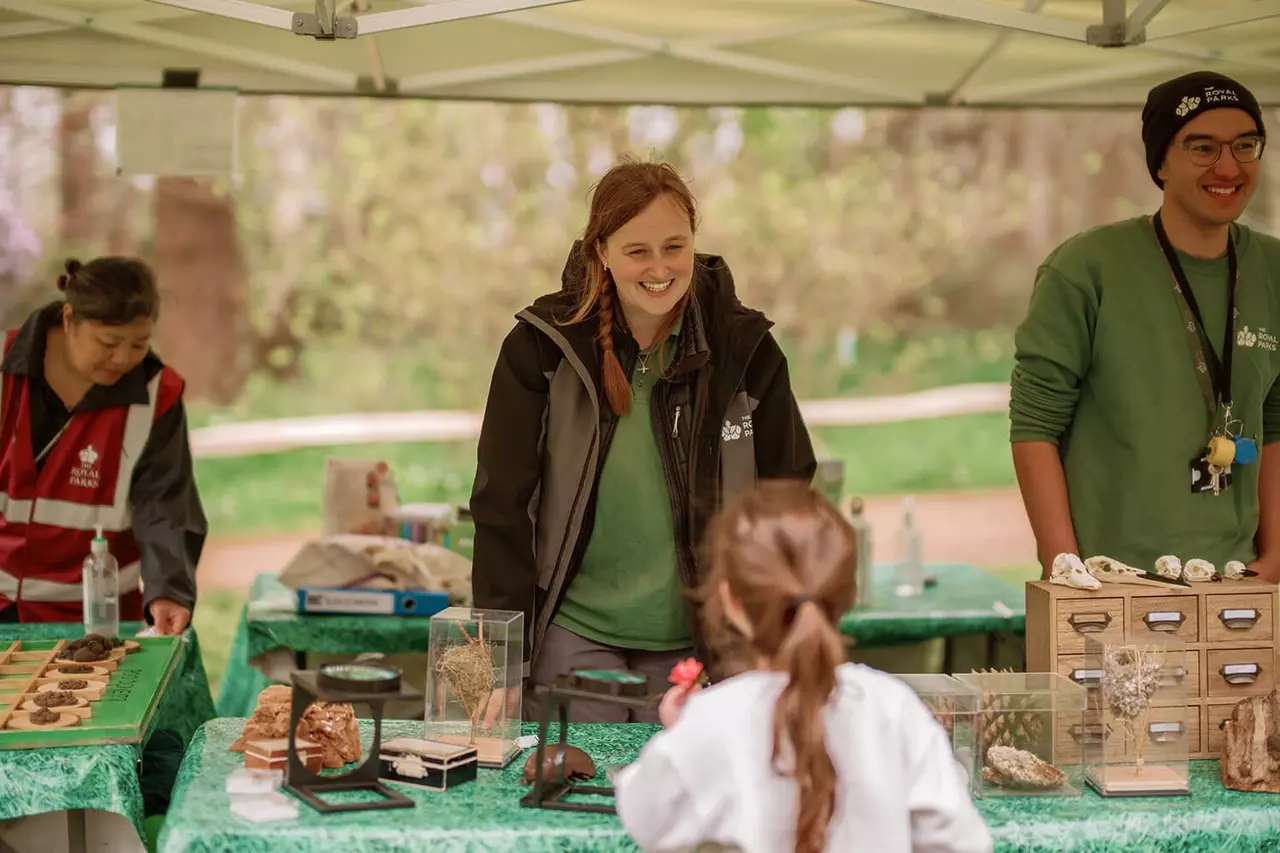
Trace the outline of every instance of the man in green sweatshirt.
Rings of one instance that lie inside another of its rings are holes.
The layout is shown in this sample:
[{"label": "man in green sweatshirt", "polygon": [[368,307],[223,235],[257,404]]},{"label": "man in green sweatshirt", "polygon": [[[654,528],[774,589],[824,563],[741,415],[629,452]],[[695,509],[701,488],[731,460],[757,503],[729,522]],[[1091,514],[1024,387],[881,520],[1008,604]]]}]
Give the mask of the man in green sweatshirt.
[{"label": "man in green sweatshirt", "polygon": [[1010,410],[1013,463],[1046,578],[1057,555],[1106,556],[1148,571],[1162,555],[1206,559],[1220,569],[1229,560],[1243,561],[1268,581],[1280,580],[1280,444],[1280,253],[1280,241],[1237,224],[1258,182],[1266,131],[1258,103],[1243,85],[1216,73],[1196,72],[1164,83],[1151,90],[1143,114],[1143,138],[1150,175],[1164,193],[1160,211],[1087,231],[1064,242],[1040,266],[1027,315],[1016,334]]}]

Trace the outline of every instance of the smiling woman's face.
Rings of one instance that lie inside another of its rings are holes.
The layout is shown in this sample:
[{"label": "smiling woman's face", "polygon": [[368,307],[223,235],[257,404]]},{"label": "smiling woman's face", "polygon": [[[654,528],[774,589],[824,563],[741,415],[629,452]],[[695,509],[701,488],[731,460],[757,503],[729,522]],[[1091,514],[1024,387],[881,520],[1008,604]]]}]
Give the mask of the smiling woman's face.
[{"label": "smiling woman's face", "polygon": [[651,325],[664,319],[690,289],[694,266],[693,231],[689,216],[676,199],[667,193],[659,196],[639,213],[606,239],[601,256],[613,279],[617,296],[629,324],[633,327]]}]

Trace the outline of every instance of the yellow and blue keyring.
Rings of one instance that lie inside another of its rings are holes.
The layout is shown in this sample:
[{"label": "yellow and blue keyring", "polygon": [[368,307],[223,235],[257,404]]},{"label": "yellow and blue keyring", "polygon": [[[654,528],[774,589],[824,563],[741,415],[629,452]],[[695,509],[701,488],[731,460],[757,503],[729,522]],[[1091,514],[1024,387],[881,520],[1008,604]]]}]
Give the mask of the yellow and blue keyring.
[{"label": "yellow and blue keyring", "polygon": [[1257,442],[1253,439],[1239,435],[1235,435],[1232,440],[1234,447],[1234,464],[1247,465],[1256,461],[1258,457],[1258,453]]},{"label": "yellow and blue keyring", "polygon": [[1221,435],[1211,437],[1204,459],[1210,464],[1221,468],[1225,468],[1232,464],[1236,451],[1236,447],[1232,439]]}]

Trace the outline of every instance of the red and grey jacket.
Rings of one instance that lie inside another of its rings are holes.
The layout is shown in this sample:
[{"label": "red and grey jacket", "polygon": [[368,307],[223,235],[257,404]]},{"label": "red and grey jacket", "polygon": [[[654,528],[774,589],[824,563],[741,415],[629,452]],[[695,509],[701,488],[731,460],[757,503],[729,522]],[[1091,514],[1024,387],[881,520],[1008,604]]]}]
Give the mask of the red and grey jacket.
[{"label": "red and grey jacket", "polygon": [[[43,382],[44,339],[58,303],[34,314],[23,327],[6,336],[0,413],[0,611],[16,603],[21,622],[68,622],[83,619],[81,571],[96,526],[101,526],[120,568],[120,617],[124,622],[143,619],[145,602],[164,596],[191,608],[195,598],[194,570],[204,538],[205,523],[193,482],[182,402],[183,379],[152,354],[113,386],[95,386],[52,436],[38,435],[37,422],[47,427],[51,416]],[[49,449],[37,465],[37,459],[50,441]]]},{"label": "red and grey jacket", "polygon": [[[603,393],[597,317],[594,313],[580,323],[563,323],[573,312],[586,275],[579,242],[574,244],[563,272],[561,291],[541,298],[517,315],[517,325],[504,341],[491,382],[478,447],[478,466],[469,506],[476,528],[472,580],[475,607],[525,613],[525,674],[575,574],[593,528],[596,489],[617,423]],[[730,271],[720,256],[697,254],[693,291],[666,379],[654,387],[651,410],[671,502],[682,581],[690,590],[701,583],[697,554],[710,519],[726,500],[760,479],[811,479],[817,468],[813,449],[790,385],[785,356],[770,333],[771,321],[738,301]],[[615,315],[615,350],[628,377],[635,365],[639,350],[619,310]],[[707,660],[708,651],[692,609],[691,628],[699,653]]]}]

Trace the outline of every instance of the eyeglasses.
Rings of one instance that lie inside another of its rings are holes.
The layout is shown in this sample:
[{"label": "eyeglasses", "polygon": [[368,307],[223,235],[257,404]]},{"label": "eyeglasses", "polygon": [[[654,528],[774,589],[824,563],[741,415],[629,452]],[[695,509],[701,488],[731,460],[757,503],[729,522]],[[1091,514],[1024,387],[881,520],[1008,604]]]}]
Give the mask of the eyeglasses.
[{"label": "eyeglasses", "polygon": [[1181,147],[1186,151],[1191,162],[1196,165],[1205,167],[1215,165],[1220,158],[1223,147],[1229,147],[1233,157],[1238,163],[1250,163],[1259,160],[1262,154],[1265,142],[1264,136],[1250,135],[1241,137],[1227,143],[1221,143],[1216,140],[1200,138],[1181,143]]}]

